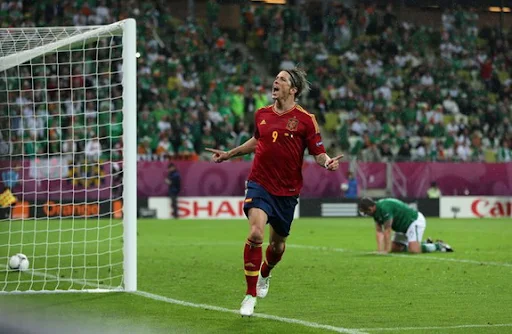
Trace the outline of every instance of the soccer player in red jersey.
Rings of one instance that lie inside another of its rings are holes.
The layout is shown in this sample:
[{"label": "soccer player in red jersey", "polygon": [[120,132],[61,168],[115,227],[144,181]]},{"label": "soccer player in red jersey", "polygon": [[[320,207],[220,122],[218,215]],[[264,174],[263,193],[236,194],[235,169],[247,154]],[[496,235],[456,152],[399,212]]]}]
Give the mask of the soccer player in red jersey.
[{"label": "soccer player in red jersey", "polygon": [[[310,89],[303,70],[297,68],[279,72],[273,83],[272,92],[274,104],[260,109],[255,113],[255,129],[253,137],[243,144],[227,152],[210,148],[206,149],[212,153],[212,160],[218,164],[231,158],[255,152],[255,156],[247,184],[247,192],[243,209],[249,221],[250,230],[244,249],[244,268],[247,286],[246,295],[242,302],[240,312],[242,316],[252,316],[258,297],[263,298],[268,294],[270,272],[281,259],[284,252],[299,194],[303,185],[302,170],[304,151],[308,149],[309,154],[313,155],[319,165],[331,171],[338,170],[339,161],[344,155],[330,158],[326,153],[315,116],[309,113],[296,103],[297,99]],[[270,237],[263,264],[262,247],[265,226],[269,223]]]}]

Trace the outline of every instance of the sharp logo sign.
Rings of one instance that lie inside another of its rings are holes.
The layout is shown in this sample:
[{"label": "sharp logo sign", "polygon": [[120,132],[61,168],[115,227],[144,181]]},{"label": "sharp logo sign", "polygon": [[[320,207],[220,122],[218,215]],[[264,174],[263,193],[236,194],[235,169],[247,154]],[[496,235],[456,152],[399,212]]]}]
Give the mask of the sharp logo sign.
[{"label": "sharp logo sign", "polygon": [[[245,197],[184,197],[178,200],[178,210],[180,219],[214,219],[218,218],[227,219],[246,219],[243,209]],[[170,219],[172,216],[170,198],[164,197],[148,197],[148,209],[155,210],[157,219]],[[295,218],[299,217],[298,204],[295,211]]]},{"label": "sharp logo sign", "polygon": [[202,201],[195,200],[181,199],[178,202],[179,218],[241,218],[246,217],[243,210],[244,200],[242,197],[241,199],[206,199]]}]

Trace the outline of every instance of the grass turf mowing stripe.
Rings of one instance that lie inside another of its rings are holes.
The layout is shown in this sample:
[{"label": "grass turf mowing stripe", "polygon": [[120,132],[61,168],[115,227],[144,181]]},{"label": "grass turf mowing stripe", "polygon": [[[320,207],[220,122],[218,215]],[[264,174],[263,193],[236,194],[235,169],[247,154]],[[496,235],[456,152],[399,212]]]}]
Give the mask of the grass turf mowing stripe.
[{"label": "grass turf mowing stripe", "polygon": [[[412,327],[400,327],[378,328],[348,328],[338,327],[311,322],[298,319],[280,317],[266,314],[256,313],[253,316],[255,317],[304,326],[312,328],[321,329],[341,333],[361,334],[373,332],[387,331],[436,330],[458,329],[477,328],[489,328],[512,327],[512,324],[466,324],[447,326],[434,326]],[[204,309],[226,313],[239,314],[239,310],[233,310],[221,307],[204,304],[198,304],[175,299],[142,291],[132,293],[133,294],[154,300],[182,306]],[[81,280],[73,280],[77,283],[97,288],[105,288],[107,287]],[[36,276],[45,276],[55,279],[58,277],[50,274],[40,273],[36,271],[27,272]],[[46,291],[49,292],[58,292],[56,291]],[[76,290],[73,292],[80,292]]]},{"label": "grass turf mowing stripe", "polygon": [[[442,261],[481,265],[508,267],[512,267],[512,263],[502,262],[483,261],[464,259],[431,256],[415,254],[404,254],[390,253],[388,254],[379,254],[379,256],[386,256],[403,258],[416,259],[435,261]],[[333,247],[308,245],[292,244],[287,243],[286,246],[288,248],[305,249],[345,253],[360,254],[366,254],[370,255],[376,253],[371,251],[358,251],[347,249]],[[238,246],[242,243],[236,242],[201,242],[197,243],[175,244],[175,246]]]},{"label": "grass turf mowing stripe", "polygon": [[[495,262],[472,260],[441,257],[421,255],[415,254],[404,254],[391,253],[387,254],[381,254],[381,256],[401,257],[405,258],[416,259],[421,259],[435,261],[443,261],[463,263],[481,265],[497,266],[508,267],[512,267],[512,263],[500,262]],[[321,250],[328,251],[347,253],[372,254],[375,252],[361,252],[339,248],[335,248],[319,246],[311,246],[292,244],[287,244],[287,247],[301,249]]]}]

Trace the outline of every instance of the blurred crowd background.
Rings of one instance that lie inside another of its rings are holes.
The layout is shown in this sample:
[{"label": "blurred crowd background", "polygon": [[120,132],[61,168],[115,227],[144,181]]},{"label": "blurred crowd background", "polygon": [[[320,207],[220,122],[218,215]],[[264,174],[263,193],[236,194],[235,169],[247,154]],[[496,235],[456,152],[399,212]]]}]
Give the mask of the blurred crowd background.
[{"label": "blurred crowd background", "polygon": [[[512,51],[512,31],[498,19],[485,24],[480,21],[481,10],[455,6],[438,9],[442,24],[436,26],[414,22],[390,4],[378,5],[373,1],[346,7],[342,2],[331,1],[319,11],[312,11],[307,2],[290,5],[269,5],[259,2],[247,2],[237,5],[237,22],[226,28],[220,18],[226,19],[226,7],[215,0],[208,0],[202,15],[177,15],[178,4],[163,1],[109,0],[62,1],[58,0],[24,1],[0,0],[0,27],[101,25],[132,17],[137,20],[138,82],[138,159],[200,160],[209,158],[204,147],[229,149],[244,142],[252,136],[254,111],[271,103],[270,89],[277,71],[298,65],[306,69],[313,90],[298,103],[317,116],[328,151],[332,155],[342,152],[361,161],[471,161],[512,162]],[[59,95],[55,103],[45,103],[39,112],[33,105],[38,92],[47,89],[109,83],[109,77],[85,80],[81,67],[58,75],[70,77],[63,85],[30,79],[30,70],[13,84],[8,83],[16,74],[1,76],[0,83],[2,98],[11,90],[19,109],[4,101],[0,110],[4,124],[0,133],[0,154],[16,156],[85,151],[98,158],[119,159],[122,146],[122,113],[109,111],[121,109],[120,75],[111,79],[107,105],[97,102],[94,96],[74,100],[85,101],[73,106],[72,93]],[[86,135],[88,123],[103,124],[103,128]],[[64,115],[76,115],[78,109],[83,119]]]}]

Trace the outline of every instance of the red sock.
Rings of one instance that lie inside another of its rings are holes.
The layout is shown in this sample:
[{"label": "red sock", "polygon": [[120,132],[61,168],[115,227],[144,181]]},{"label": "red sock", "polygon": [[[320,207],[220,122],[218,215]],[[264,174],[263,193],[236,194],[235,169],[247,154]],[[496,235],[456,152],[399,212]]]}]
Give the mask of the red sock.
[{"label": "red sock", "polygon": [[284,248],[282,253],[276,253],[272,251],[272,247],[269,245],[266,250],[266,258],[264,263],[262,264],[261,269],[261,273],[262,277],[268,277],[270,273],[270,272],[277,263],[281,260],[282,256],[284,253],[285,248]]},{"label": "red sock", "polygon": [[244,249],[244,269],[247,286],[246,294],[249,294],[256,297],[256,287],[259,273],[259,269],[262,261],[262,242],[255,242],[248,239],[246,242]]}]

